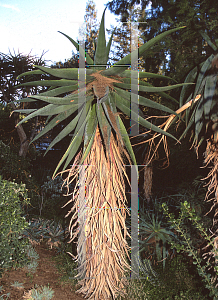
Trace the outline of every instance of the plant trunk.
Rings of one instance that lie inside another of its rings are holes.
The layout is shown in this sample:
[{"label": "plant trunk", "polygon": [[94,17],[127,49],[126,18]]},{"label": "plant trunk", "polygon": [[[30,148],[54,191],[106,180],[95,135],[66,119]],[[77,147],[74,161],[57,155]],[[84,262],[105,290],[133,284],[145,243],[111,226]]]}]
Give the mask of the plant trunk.
[{"label": "plant trunk", "polygon": [[[111,133],[109,153],[105,153],[98,127],[90,153],[85,160],[83,165],[78,165],[82,153],[78,154],[71,169],[69,171],[68,178],[64,180],[69,185],[77,176],[77,183],[72,198],[66,205],[71,202],[75,203],[67,215],[75,211],[71,219],[69,230],[72,242],[78,234],[77,257],[73,257],[79,262],[78,271],[79,283],[82,287],[76,292],[85,294],[90,299],[115,299],[117,294],[125,294],[124,289],[127,282],[124,276],[126,271],[131,270],[127,260],[129,248],[126,239],[126,235],[130,236],[125,225],[126,213],[129,212],[126,203],[124,174],[128,180],[122,157],[123,148],[119,144],[119,139],[115,139]],[[76,232],[73,232],[75,226],[79,221],[79,226]],[[77,219],[76,224],[72,225],[73,220]],[[82,187],[86,191],[80,191]],[[79,211],[79,219],[76,218]],[[80,175],[78,179],[78,171]]]},{"label": "plant trunk", "polygon": [[[38,118],[37,116],[36,120],[35,125],[31,133],[30,138],[28,141],[27,136],[24,130],[22,125],[16,126],[17,130],[20,141],[19,157],[20,156],[21,156],[25,158],[27,154],[29,147],[29,145],[35,134]],[[19,122],[19,113],[13,113],[14,118],[15,122],[15,127]],[[12,105],[13,110],[16,110],[14,103],[10,102],[11,107]]]}]

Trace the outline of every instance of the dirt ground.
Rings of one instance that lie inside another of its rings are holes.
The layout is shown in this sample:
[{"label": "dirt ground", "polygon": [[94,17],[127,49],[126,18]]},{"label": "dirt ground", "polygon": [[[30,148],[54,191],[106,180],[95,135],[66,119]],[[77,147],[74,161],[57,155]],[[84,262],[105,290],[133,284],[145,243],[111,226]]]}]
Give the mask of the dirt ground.
[{"label": "dirt ground", "polygon": [[[31,277],[27,276],[27,271],[24,269],[11,270],[4,273],[0,279],[0,286],[2,286],[2,292],[0,292],[0,297],[4,294],[10,293],[9,300],[14,300],[33,299],[29,297],[30,293],[31,295],[30,290],[34,288],[36,284],[39,286],[48,286],[54,291],[54,295],[52,300],[82,300],[85,298],[81,295],[75,293],[72,285],[64,283],[60,281],[61,276],[58,272],[55,266],[55,262],[51,259],[55,254],[55,250],[50,250],[46,249],[44,245],[36,245],[35,249],[39,255],[38,266],[36,271]],[[20,282],[18,283],[23,283],[23,288],[13,287],[10,285],[16,281]]]}]

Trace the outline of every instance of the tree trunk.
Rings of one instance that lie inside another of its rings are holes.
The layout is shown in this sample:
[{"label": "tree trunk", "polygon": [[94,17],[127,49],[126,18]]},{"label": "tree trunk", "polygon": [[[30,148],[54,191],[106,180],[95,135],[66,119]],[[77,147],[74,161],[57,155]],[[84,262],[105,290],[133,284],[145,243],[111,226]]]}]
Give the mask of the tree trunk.
[{"label": "tree trunk", "polygon": [[[28,141],[27,136],[24,130],[22,125],[16,126],[17,130],[20,141],[19,157],[20,156],[21,156],[25,158],[27,154],[29,147],[29,145],[35,134],[38,118],[37,116],[35,123],[35,125],[31,133],[30,138]],[[19,122],[19,113],[14,113],[15,127]],[[17,109],[16,108],[14,104],[15,103],[10,102],[11,107],[12,105],[13,110]]]}]

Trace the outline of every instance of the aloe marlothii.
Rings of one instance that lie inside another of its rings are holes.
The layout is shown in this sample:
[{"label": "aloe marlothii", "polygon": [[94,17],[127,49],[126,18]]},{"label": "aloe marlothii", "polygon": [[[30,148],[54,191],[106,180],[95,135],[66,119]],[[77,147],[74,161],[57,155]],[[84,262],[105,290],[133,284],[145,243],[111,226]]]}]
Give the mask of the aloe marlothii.
[{"label": "aloe marlothii", "polygon": [[[77,182],[70,202],[74,203],[68,215],[72,214],[69,229],[72,241],[79,234],[77,247],[79,267],[78,277],[81,287],[78,291],[93,299],[105,299],[111,297],[115,298],[116,294],[120,292],[125,285],[123,273],[131,268],[127,262],[129,248],[125,238],[128,234],[125,223],[126,215],[129,211],[126,205],[125,186],[124,177],[128,179],[125,171],[124,158],[128,159],[129,163],[136,165],[136,159],[125,127],[118,110],[125,114],[141,125],[161,134],[171,135],[143,119],[143,112],[139,108],[139,115],[130,109],[130,103],[131,99],[129,89],[138,90],[139,82],[139,91],[163,93],[180,85],[176,85],[158,88],[146,85],[140,78],[157,77],[164,78],[164,76],[143,72],[134,71],[139,77],[138,82],[131,82],[131,70],[127,70],[131,62],[131,53],[111,67],[106,69],[113,33],[106,46],[104,23],[104,11],[100,26],[94,61],[86,54],[86,87],[79,82],[79,90],[77,85],[78,75],[78,69],[54,69],[37,66],[38,70],[31,71],[35,74],[46,74],[56,76],[56,80],[45,80],[25,84],[35,86],[41,85],[52,87],[47,91],[35,96],[31,96],[27,99],[21,99],[20,102],[41,100],[49,104],[37,110],[16,110],[29,115],[19,123],[20,124],[35,116],[49,116],[49,122],[35,138],[33,142],[70,116],[75,116],[51,143],[46,152],[70,133],[74,132],[72,139],[65,153],[61,159],[54,173],[54,176],[64,162],[63,171],[68,172],[65,182],[69,186],[76,177]],[[139,95],[139,105],[155,108],[174,115],[173,110]],[[143,45],[138,49],[140,57],[146,50],[178,28],[163,33]],[[64,34],[69,39],[84,58],[86,53],[73,39]],[[74,158],[74,163],[70,169],[66,169]],[[86,186],[85,194],[82,191],[81,186]],[[86,97],[80,98],[86,89]],[[63,97],[57,97],[65,93],[70,94]],[[78,221],[80,226],[75,230]],[[19,76],[29,75],[24,73]],[[73,114],[78,110],[78,115]],[[81,144],[83,149],[79,151]]]},{"label": "aloe marlothii", "polygon": [[[213,49],[214,53],[209,56],[204,62],[192,69],[186,77],[185,82],[193,83],[196,82],[196,86],[183,87],[180,96],[180,107],[177,111],[178,114],[184,113],[184,119],[186,127],[179,140],[180,140],[191,131],[194,138],[193,143],[197,153],[200,146],[205,140],[206,144],[206,150],[204,154],[204,158],[205,166],[209,166],[212,168],[205,179],[209,181],[208,186],[208,190],[206,195],[206,199],[210,198],[209,201],[214,200],[214,204],[212,205],[211,210],[215,208],[214,223],[217,223],[217,219],[218,211],[217,207],[218,199],[218,53],[217,55],[218,47],[218,40],[216,40],[214,44],[205,32],[200,31],[200,33],[209,46]],[[171,116],[167,121],[165,125],[165,130],[170,126],[175,116]],[[216,237],[214,242],[216,247]],[[213,198],[211,200],[211,194]],[[217,228],[216,230],[216,236],[217,234]]]},{"label": "aloe marlothii", "polygon": [[[204,161],[206,166],[212,166],[212,167],[208,175],[205,179],[209,179],[208,190],[206,197],[207,199],[210,195],[214,195],[214,204],[211,208],[211,210],[215,207],[214,223],[217,223],[218,208],[217,210],[218,196],[218,178],[217,180],[218,172],[218,53],[218,40],[216,40],[216,44],[214,44],[206,33],[200,32],[202,36],[210,47],[214,50],[214,53],[209,56],[206,61],[201,64],[199,74],[196,67],[187,76],[186,82],[190,82],[196,80],[196,85],[195,89],[189,96],[188,101],[191,97],[196,98],[196,95],[199,95],[199,98],[186,113],[187,126],[183,134],[180,139],[194,126],[194,139],[193,144],[196,148],[197,151],[202,142],[206,140],[206,150],[204,155],[205,157]],[[181,106],[182,105],[186,95],[186,89],[183,88],[180,99]]]}]

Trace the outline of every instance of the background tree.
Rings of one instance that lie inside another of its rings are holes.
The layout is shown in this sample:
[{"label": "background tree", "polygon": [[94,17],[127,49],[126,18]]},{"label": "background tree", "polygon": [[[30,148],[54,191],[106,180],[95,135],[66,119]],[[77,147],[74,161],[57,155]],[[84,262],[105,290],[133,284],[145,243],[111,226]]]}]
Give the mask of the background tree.
[{"label": "background tree", "polygon": [[91,58],[91,59],[95,59],[94,58],[96,47],[96,41],[98,33],[99,23],[98,21],[97,23],[97,15],[96,6],[93,0],[88,0],[86,4],[85,14],[84,19],[84,26],[81,26],[79,30],[80,40],[81,42],[81,37],[84,37],[85,47],[88,54]]},{"label": "background tree", "polygon": [[[24,83],[26,81],[34,79],[30,76],[24,80],[23,78],[19,80],[17,77],[21,72],[25,72],[29,71],[33,69],[32,65],[45,65],[45,63],[42,59],[43,54],[39,59],[30,55],[24,55],[19,53],[12,55],[11,53],[8,55],[0,53],[0,101],[4,108],[7,103],[14,111],[17,107],[17,101],[31,94],[37,94],[40,89],[44,91],[44,88],[36,88],[38,87],[31,88],[27,86],[22,87],[18,89],[15,89],[15,86],[20,83]],[[24,130],[24,126],[21,125],[17,126],[17,131],[19,138],[20,142],[20,146],[19,155],[25,157],[27,153],[29,146],[30,141],[32,140],[36,133],[36,128],[38,124],[38,118],[35,118],[35,122],[33,123]],[[19,113],[14,113],[13,116],[15,124],[16,126],[19,122]],[[30,108],[30,104],[21,103],[23,108]],[[34,78],[37,79],[41,79],[41,76],[37,74]]]},{"label": "background tree", "polygon": [[130,2],[125,0],[114,0],[107,3],[107,7],[114,13],[121,16],[122,22],[126,21],[130,13],[130,7],[136,4],[140,7],[142,13],[139,21],[148,22],[141,25],[145,42],[158,34],[164,30],[183,25],[187,26],[186,30],[180,33],[175,33],[163,41],[158,45],[154,46],[151,51],[147,51],[146,55],[144,68],[148,71],[154,71],[155,66],[162,66],[163,73],[175,79],[180,82],[184,80],[186,74],[195,66],[204,60],[205,56],[211,54],[211,48],[205,43],[203,43],[200,35],[199,30],[206,32],[214,42],[218,17],[217,13],[218,7],[218,3],[213,1],[195,0],[193,1],[189,0],[181,1],[177,0],[173,1],[167,0],[154,0],[150,1],[144,0],[140,1],[134,0]]}]

